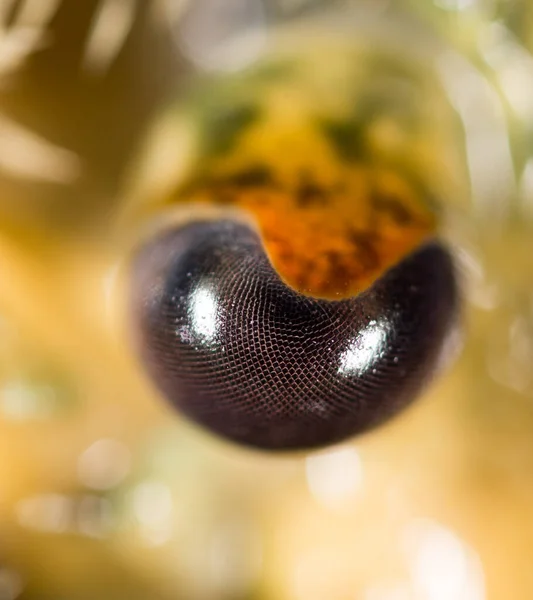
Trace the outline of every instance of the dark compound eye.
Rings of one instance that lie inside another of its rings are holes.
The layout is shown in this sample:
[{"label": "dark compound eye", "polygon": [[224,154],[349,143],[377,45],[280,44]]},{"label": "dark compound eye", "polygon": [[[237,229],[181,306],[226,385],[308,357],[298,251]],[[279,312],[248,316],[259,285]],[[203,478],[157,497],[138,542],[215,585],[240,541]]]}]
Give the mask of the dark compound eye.
[{"label": "dark compound eye", "polygon": [[246,224],[234,220],[198,221],[162,234],[139,251],[134,261],[133,312],[140,339],[140,351],[152,379],[169,401],[185,415],[218,435],[249,446],[274,450],[305,449],[335,443],[385,422],[413,400],[433,372],[441,356],[443,344],[455,321],[458,301],[454,268],[449,253],[438,240],[424,243],[381,276],[371,287],[351,298],[336,301],[313,298],[299,293],[284,283],[270,263],[258,233]]}]

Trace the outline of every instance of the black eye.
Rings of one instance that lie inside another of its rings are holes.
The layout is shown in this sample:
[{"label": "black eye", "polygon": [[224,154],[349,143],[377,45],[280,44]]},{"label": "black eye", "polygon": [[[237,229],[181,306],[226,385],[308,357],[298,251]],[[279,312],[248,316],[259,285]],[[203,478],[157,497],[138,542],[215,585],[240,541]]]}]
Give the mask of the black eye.
[{"label": "black eye", "polygon": [[150,376],[168,400],[188,417],[217,434],[243,444],[266,449],[303,449],[331,444],[367,430],[390,418],[413,400],[435,368],[441,354],[443,343],[456,318],[457,288],[451,256],[438,240],[425,243],[378,279],[370,288],[350,299],[335,301],[314,299],[294,291],[281,280],[264,251],[259,235],[249,226],[234,220],[198,221],[161,235],[140,250],[134,260],[133,313],[140,340],[140,350]]}]

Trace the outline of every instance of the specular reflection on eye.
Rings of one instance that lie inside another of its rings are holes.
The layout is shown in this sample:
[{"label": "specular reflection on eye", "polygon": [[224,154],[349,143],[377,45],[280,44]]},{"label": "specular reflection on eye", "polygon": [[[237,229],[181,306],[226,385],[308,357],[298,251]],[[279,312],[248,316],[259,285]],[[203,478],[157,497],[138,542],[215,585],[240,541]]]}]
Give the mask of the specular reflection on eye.
[{"label": "specular reflection on eye", "polygon": [[[215,293],[209,285],[201,285],[194,291],[189,311],[192,328],[194,337],[203,343],[209,344],[215,342],[219,325],[218,318],[218,302]],[[182,338],[189,332],[180,331],[180,337]]]},{"label": "specular reflection on eye", "polygon": [[385,319],[379,321],[373,320],[369,322],[368,326],[364,329],[353,339],[345,352],[341,355],[338,373],[344,376],[349,377],[362,374],[368,370],[376,360],[385,351],[388,337],[390,332],[391,325],[389,321]]}]

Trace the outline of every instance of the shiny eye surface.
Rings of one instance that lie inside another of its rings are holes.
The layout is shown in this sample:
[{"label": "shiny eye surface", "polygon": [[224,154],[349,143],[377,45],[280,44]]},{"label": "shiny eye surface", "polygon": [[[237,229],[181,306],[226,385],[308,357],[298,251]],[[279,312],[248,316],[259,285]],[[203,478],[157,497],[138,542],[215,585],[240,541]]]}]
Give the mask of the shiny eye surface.
[{"label": "shiny eye surface", "polygon": [[348,299],[334,300],[310,298],[287,285],[272,266],[258,233],[250,226],[234,219],[196,221],[163,233],[140,249],[133,263],[132,310],[142,357],[150,376],[166,398],[186,416],[219,435],[244,445],[273,450],[305,449],[335,443],[379,425],[411,403],[435,369],[441,355],[443,343],[457,316],[457,289],[453,263],[447,250],[437,241],[425,242],[377,279],[369,288]]}]

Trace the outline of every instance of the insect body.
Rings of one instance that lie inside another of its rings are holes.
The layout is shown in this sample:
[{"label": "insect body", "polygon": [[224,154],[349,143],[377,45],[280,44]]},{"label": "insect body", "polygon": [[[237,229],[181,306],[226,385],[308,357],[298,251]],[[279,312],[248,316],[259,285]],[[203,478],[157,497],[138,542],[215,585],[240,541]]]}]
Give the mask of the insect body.
[{"label": "insect body", "polygon": [[[282,52],[246,72],[202,90],[182,111],[173,110],[163,130],[167,148],[172,142],[183,160],[184,148],[188,148],[187,166],[149,206],[175,209],[181,216],[178,224],[166,227],[138,249],[133,265],[133,307],[141,342],[141,353],[152,377],[166,396],[186,414],[218,433],[245,444],[272,449],[306,448],[335,442],[379,424],[411,401],[433,370],[456,317],[457,293],[452,259],[437,238],[436,198],[445,166],[446,144],[436,153],[446,105],[425,78],[388,55],[322,44],[315,36],[312,51]],[[428,133],[428,121],[436,117],[442,122]]]}]

